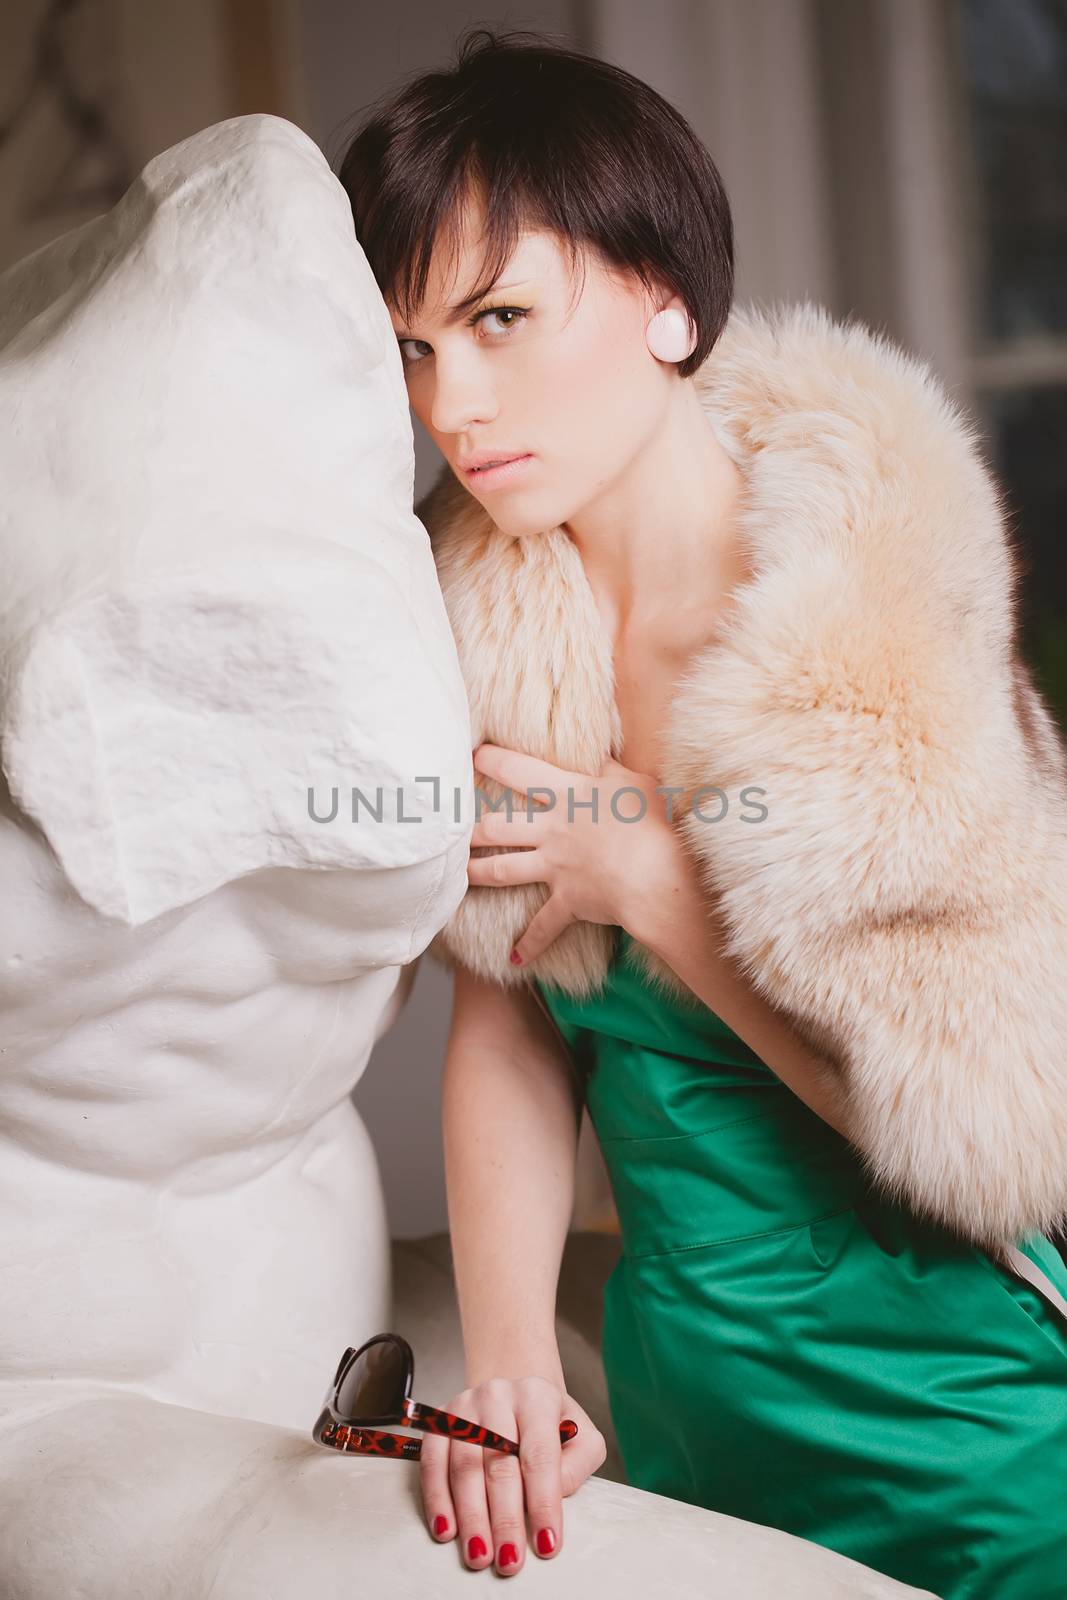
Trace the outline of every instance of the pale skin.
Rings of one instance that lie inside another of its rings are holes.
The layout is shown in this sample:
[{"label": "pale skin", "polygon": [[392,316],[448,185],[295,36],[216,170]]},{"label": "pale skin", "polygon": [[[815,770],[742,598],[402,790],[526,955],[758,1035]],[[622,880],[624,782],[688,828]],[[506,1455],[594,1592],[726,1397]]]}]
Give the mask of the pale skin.
[{"label": "pale skin", "polygon": [[[568,772],[527,753],[485,743],[474,752],[475,770],[515,791],[515,814],[486,814],[475,824],[471,846],[525,847],[469,861],[471,884],[544,883],[550,894],[515,946],[521,962],[534,961],[575,919],[620,926],[661,957],[808,1105],[843,1134],[846,1130],[831,1074],[722,953],[718,926],[657,790],[655,735],[674,683],[694,651],[709,640],[729,595],[748,570],[732,526],[740,476],[711,429],[693,385],[648,350],[644,328],[658,310],[683,303],[583,253],[584,282],[573,278],[564,240],[542,230],[524,232],[492,291],[460,318],[448,313],[481,279],[484,209],[473,192],[463,208],[454,251],[435,245],[425,297],[413,323],[390,308],[403,359],[411,407],[459,478],[505,533],[519,540],[559,525],[575,543],[612,645],[625,761],[609,761],[597,775]],[[607,1446],[592,1420],[568,1393],[555,1339],[555,1296],[560,1260],[571,1214],[580,1107],[561,1045],[530,995],[458,973],[442,1094],[449,1218],[469,1384],[446,1407],[519,1440],[519,1458],[426,1435],[419,1479],[428,1526],[442,1542],[459,1537],[467,1566],[513,1575],[526,1560],[528,1513],[535,1553],[553,1559],[563,1547],[562,1501],[603,1463]],[[479,448],[535,458],[507,487],[480,486],[458,463]],[[614,820],[607,797],[625,784],[638,786],[650,801],[640,823]],[[598,822],[580,805],[568,821],[566,792],[587,799],[595,783],[601,792]],[[551,789],[558,804],[521,805],[526,788]],[[557,1426],[565,1415],[580,1425],[577,1437],[561,1449]]]}]

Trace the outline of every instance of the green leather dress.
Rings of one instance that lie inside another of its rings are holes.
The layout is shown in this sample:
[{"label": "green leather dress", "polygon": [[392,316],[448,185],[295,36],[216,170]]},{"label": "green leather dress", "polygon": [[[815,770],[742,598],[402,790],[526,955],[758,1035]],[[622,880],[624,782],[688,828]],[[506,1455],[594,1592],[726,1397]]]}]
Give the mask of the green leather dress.
[{"label": "green leather dress", "polygon": [[[706,1005],[668,998],[626,960],[628,935],[619,928],[607,985],[584,1002],[541,982],[537,989],[570,1050],[608,1168],[621,1228],[622,1253],[606,1286],[602,1350],[612,1418],[628,1478],[634,1486],[797,1534],[949,1600],[1062,1600],[1067,1596],[1067,1319],[1039,1291],[971,1245],[873,1194],[852,1145],[813,1112]],[[1018,1245],[1066,1295],[1067,1266],[1052,1242],[1037,1234]]]}]

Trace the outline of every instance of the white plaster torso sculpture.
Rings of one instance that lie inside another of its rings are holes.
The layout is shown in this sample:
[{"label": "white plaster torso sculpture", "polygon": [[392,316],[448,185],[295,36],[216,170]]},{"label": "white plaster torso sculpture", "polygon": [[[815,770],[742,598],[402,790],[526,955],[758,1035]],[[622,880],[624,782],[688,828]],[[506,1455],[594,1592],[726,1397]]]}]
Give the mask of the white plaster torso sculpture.
[{"label": "white plaster torso sculpture", "polygon": [[[399,358],[386,309],[353,234],[346,198],[316,146],[294,125],[263,115],[219,123],[155,159],[114,210],[47,246],[0,277],[0,564],[0,884],[1,1135],[0,1586],[10,1600],[324,1595],[351,1595],[354,1582],[406,1580],[411,1592],[448,1594],[473,1580],[423,1531],[411,1468],[318,1450],[306,1436],[341,1349],[391,1325],[389,1242],[377,1162],[349,1093],[403,998],[414,961],[463,898],[473,797],[467,701],[424,530],[412,514],[413,440]],[[593,1480],[561,1566],[529,1562],[528,1580],[575,1593],[613,1540],[661,1509],[674,1538],[690,1533],[711,1577],[743,1558],[750,1573],[803,1572],[795,1596],[915,1594],[813,1545]],[[384,818],[350,819],[353,785],[377,805],[380,784]],[[655,1592],[621,1549],[620,1571]]]}]

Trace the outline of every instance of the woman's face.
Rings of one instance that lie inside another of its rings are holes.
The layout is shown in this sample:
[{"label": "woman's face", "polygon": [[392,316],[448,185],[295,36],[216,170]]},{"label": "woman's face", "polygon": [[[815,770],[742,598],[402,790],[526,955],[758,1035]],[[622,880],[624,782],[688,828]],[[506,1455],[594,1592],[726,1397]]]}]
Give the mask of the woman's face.
[{"label": "woman's face", "polygon": [[[448,313],[474,285],[481,262],[480,237],[466,230],[450,282],[443,279],[440,250],[433,255],[422,311],[414,324],[406,327],[394,308],[392,318],[399,341],[411,407],[458,477],[503,531],[518,537],[560,525],[624,485],[625,473],[660,424],[668,403],[667,371],[646,348],[645,326],[657,307],[635,276],[608,270],[594,251],[584,253],[585,284],[571,271],[566,249],[556,235],[539,230],[522,234],[494,289],[463,313]],[[483,475],[464,470],[470,455],[483,452],[530,457],[517,467]]]}]

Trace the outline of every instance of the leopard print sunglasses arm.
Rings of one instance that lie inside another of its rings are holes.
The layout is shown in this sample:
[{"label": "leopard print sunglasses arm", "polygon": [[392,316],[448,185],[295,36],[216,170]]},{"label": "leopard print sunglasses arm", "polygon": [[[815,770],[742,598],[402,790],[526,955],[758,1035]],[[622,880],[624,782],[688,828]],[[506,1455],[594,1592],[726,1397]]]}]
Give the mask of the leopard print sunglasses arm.
[{"label": "leopard print sunglasses arm", "polygon": [[[341,1451],[402,1459],[420,1459],[422,1439],[339,1421],[327,1406],[321,1413],[312,1434],[316,1442]],[[443,1410],[408,1399],[404,1419],[409,1425],[437,1435],[511,1454],[519,1454],[519,1443],[488,1428]],[[564,1419],[560,1424],[560,1442],[565,1444],[576,1436],[579,1427],[572,1419]]]}]

